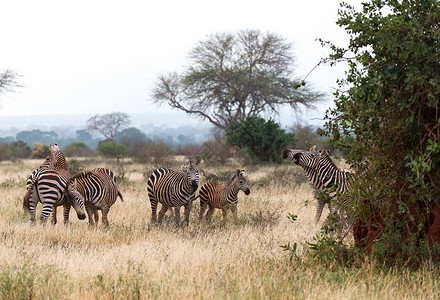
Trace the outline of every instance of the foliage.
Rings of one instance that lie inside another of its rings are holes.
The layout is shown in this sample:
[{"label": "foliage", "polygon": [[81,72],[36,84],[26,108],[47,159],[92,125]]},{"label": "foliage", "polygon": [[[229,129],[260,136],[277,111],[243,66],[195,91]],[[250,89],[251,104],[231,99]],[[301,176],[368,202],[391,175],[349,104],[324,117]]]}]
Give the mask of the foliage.
[{"label": "foliage", "polygon": [[7,160],[15,160],[19,159],[30,158],[31,154],[32,151],[30,147],[25,144],[21,141],[17,141],[19,142],[15,142],[8,144],[4,143],[0,143],[0,161]]},{"label": "foliage", "polygon": [[84,157],[88,157],[96,155],[96,152],[89,148],[85,143],[81,142],[76,142],[74,143],[69,145],[63,148],[63,153],[65,156]]},{"label": "foliage", "polygon": [[115,141],[111,140],[105,140],[98,143],[98,154],[101,155],[105,157],[114,158],[121,157],[127,154],[128,153],[128,149],[124,146],[119,144]]},{"label": "foliage", "polygon": [[171,73],[159,77],[153,92],[153,97],[158,104],[167,103],[172,107],[207,120],[221,130],[226,130],[230,123],[237,120],[241,121],[250,116],[256,116],[262,114],[277,114],[281,108],[289,106],[296,110],[300,104],[311,108],[314,103],[322,99],[323,95],[305,86],[305,82],[295,82],[292,78],[292,69],[293,57],[291,53],[292,46],[282,36],[272,33],[263,33],[258,30],[245,30],[235,33],[219,33],[211,35],[205,40],[198,43],[190,52],[190,64],[181,74]]},{"label": "foliage", "polygon": [[[385,233],[381,237],[388,246],[389,251],[382,252],[383,258],[395,251],[400,251],[411,243],[411,236],[417,232],[419,238],[426,238],[426,230],[420,231],[420,225],[425,223],[428,202],[440,199],[440,126],[439,111],[440,89],[440,3],[435,0],[402,1],[386,0],[372,0],[363,4],[363,11],[358,11],[344,2],[339,13],[340,17],[337,23],[349,33],[350,38],[348,47],[338,47],[328,42],[333,52],[327,61],[333,64],[343,61],[348,62],[349,69],[346,78],[338,81],[339,88],[335,93],[335,107],[327,112],[326,132],[336,141],[350,150],[347,160],[356,171],[359,177],[368,178],[376,176],[379,191],[385,192],[369,198],[357,198],[358,203],[367,203],[371,214],[380,213],[386,215],[383,224]],[[360,186],[356,191],[368,189],[368,182],[364,181],[365,187]],[[354,135],[356,138],[350,146],[348,142]],[[411,214],[401,214],[403,210],[411,211]],[[364,214],[361,206],[360,213],[368,218],[368,213]],[[398,243],[391,242],[398,236]],[[390,244],[385,240],[390,236]]]},{"label": "foliage", "polygon": [[126,126],[130,124],[130,119],[128,115],[124,113],[118,112],[114,112],[116,113],[112,113],[101,115],[96,115],[87,120],[87,130],[92,131],[97,131],[107,139],[110,140],[114,140],[119,128],[122,126]]},{"label": "foliage", "polygon": [[251,157],[259,161],[266,162],[274,162],[281,163],[281,159],[279,154],[281,150],[289,144],[293,143],[295,134],[286,132],[284,129],[281,129],[280,125],[272,119],[266,120],[260,117],[249,117],[243,121],[236,121],[231,123],[226,133],[226,139],[228,144],[242,148],[246,148]]},{"label": "foliage", "polygon": [[54,143],[54,141],[58,140],[58,134],[54,131],[42,131],[38,129],[33,129],[35,130],[27,131],[22,131],[16,134],[16,140],[20,141],[20,140],[29,145],[31,145],[35,142],[37,141],[42,144],[44,145],[48,145],[50,143]]},{"label": "foliage", "polygon": [[32,151],[32,157],[35,158],[46,158],[51,152],[49,147],[37,142],[35,142],[33,143],[34,147]]},{"label": "foliage", "polygon": [[124,142],[125,140],[127,144],[131,141],[147,141],[148,139],[145,134],[138,129],[134,127],[130,127],[123,130],[119,132],[115,135],[115,140],[122,144],[124,144],[123,140]]}]

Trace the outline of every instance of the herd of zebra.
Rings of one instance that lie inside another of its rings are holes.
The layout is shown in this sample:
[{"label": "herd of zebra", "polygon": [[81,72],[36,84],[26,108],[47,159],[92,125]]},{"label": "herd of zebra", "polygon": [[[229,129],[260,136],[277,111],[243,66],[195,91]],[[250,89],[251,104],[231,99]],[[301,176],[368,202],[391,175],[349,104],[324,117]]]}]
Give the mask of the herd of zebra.
[{"label": "herd of zebra", "polygon": [[[64,211],[63,215],[65,224],[69,223],[69,213],[72,205],[81,221],[85,219],[87,214],[90,225],[97,224],[99,219],[98,209],[102,211],[102,223],[107,227],[109,223],[107,217],[110,207],[116,202],[118,195],[123,202],[123,196],[116,187],[116,179],[114,173],[106,168],[98,168],[70,177],[67,161],[56,143],[49,146],[51,152],[40,167],[32,172],[27,181],[26,187],[27,191],[23,200],[23,209],[29,213],[31,223],[35,223],[36,206],[40,201],[43,206],[40,218],[41,223],[45,224],[48,218],[52,213],[52,223],[56,224],[56,210],[58,206],[63,206]],[[238,221],[237,212],[238,194],[240,190],[249,195],[250,189],[245,177],[245,171],[238,169],[225,186],[215,182],[208,182],[202,185],[196,197],[196,192],[199,186],[199,175],[198,168],[201,158],[197,157],[194,162],[190,160],[188,165],[183,165],[181,172],[166,168],[160,168],[154,171],[149,178],[147,185],[147,190],[151,206],[152,213],[151,222],[160,224],[165,214],[170,208],[174,208],[174,216],[176,225],[180,225],[180,208],[184,206],[185,224],[189,224],[189,217],[193,202],[200,197],[199,222],[203,219],[204,213],[207,207],[206,221],[210,222],[215,208],[223,210],[223,225],[226,221],[227,211],[231,210],[235,222]],[[308,151],[288,149],[281,152],[281,158],[287,159],[303,168],[315,191],[332,189],[333,193],[332,200],[327,202],[331,214],[335,214],[341,208],[346,208],[347,203],[343,200],[338,202],[334,207],[331,202],[335,196],[346,192],[348,188],[348,172],[338,168],[331,159],[328,150],[317,151],[315,146]],[[315,221],[319,222],[325,202],[316,196],[318,201]],[[161,208],[157,217],[157,204],[161,203]]]}]

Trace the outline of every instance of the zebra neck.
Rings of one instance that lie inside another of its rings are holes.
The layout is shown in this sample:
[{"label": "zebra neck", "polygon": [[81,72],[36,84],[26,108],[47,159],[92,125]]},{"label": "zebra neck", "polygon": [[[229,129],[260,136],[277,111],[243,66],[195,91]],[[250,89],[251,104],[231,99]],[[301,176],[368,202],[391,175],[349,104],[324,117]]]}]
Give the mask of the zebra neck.
[{"label": "zebra neck", "polygon": [[239,186],[237,182],[237,181],[234,182],[230,184],[231,185],[225,187],[225,191],[227,195],[233,196],[235,198],[237,197],[239,190]]}]

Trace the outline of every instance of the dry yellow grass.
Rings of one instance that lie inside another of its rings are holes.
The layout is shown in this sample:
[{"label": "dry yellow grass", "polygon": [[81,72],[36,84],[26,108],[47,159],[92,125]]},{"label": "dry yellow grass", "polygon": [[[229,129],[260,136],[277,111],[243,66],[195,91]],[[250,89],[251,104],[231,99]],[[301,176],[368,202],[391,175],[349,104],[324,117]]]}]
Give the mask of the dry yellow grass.
[{"label": "dry yellow grass", "polygon": [[[109,213],[110,227],[89,227],[86,221],[81,221],[71,212],[71,225],[29,225],[28,217],[22,214],[21,202],[25,191],[25,178],[40,164],[41,160],[29,160],[20,163],[4,162],[0,164],[0,299],[34,298],[39,299],[177,299],[379,299],[435,299],[439,297],[438,270],[430,266],[416,272],[400,271],[383,274],[367,266],[356,269],[339,269],[331,272],[318,266],[308,267],[291,262],[279,246],[292,242],[299,243],[298,255],[303,255],[305,242],[311,240],[321,227],[314,224],[315,205],[310,187],[307,182],[300,181],[289,184],[289,180],[278,181],[274,178],[277,173],[284,174],[301,173],[301,169],[290,165],[283,166],[247,167],[247,177],[252,189],[250,196],[239,193],[239,224],[233,224],[230,214],[226,226],[221,226],[221,212],[215,212],[212,225],[198,224],[198,200],[194,203],[189,227],[176,228],[170,223],[155,227],[150,224],[151,211],[147,195],[144,173],[153,167],[127,163],[124,169],[130,181],[119,187],[126,202],[117,201]],[[238,166],[230,165],[219,168],[205,167],[210,173],[233,172]],[[87,163],[87,170],[99,166],[116,168],[104,160]],[[297,215],[298,219],[293,225],[286,217],[288,213]]]}]

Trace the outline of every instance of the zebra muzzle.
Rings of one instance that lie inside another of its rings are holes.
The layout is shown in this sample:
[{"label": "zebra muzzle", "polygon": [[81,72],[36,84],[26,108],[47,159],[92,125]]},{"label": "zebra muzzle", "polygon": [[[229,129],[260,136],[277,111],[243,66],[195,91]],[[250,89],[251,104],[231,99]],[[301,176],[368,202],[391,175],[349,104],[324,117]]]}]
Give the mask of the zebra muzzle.
[{"label": "zebra muzzle", "polygon": [[244,191],[245,195],[249,195],[250,193],[250,189],[247,189]]}]

